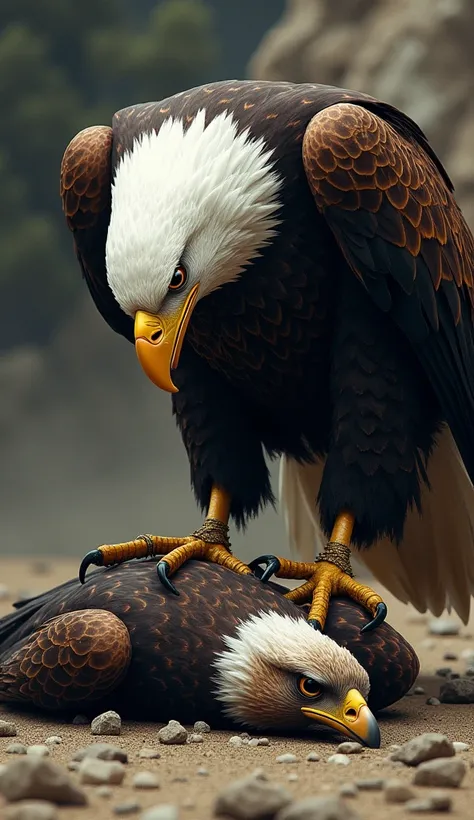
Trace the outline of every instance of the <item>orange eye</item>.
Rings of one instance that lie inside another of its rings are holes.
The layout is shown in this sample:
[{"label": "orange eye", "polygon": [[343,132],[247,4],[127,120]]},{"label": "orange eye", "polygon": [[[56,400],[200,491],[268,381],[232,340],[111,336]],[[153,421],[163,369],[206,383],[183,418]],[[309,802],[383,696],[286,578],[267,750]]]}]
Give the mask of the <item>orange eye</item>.
[{"label": "orange eye", "polygon": [[182,289],[186,283],[188,277],[186,269],[183,265],[179,265],[174,272],[174,273],[169,284],[169,290],[174,291],[178,291]]},{"label": "orange eye", "polygon": [[298,688],[301,694],[309,698],[315,698],[319,697],[322,693],[322,688],[320,684],[315,680],[311,678],[305,676],[301,676],[298,681]]}]

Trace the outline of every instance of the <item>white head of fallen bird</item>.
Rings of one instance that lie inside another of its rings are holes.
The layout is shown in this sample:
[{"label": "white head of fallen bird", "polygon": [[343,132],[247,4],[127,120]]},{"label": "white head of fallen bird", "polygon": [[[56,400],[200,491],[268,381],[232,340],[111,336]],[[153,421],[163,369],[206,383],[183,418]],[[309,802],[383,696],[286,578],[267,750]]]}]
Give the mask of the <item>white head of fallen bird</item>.
[{"label": "white head of fallen bird", "polygon": [[350,652],[325,635],[313,629],[303,617],[297,618],[272,612],[263,612],[240,623],[234,636],[225,636],[226,649],[218,655],[214,664],[215,668],[216,697],[224,704],[226,714],[234,720],[261,729],[300,730],[314,726],[314,720],[372,748],[380,747],[380,732],[377,722],[367,704],[370,686],[368,674]]}]

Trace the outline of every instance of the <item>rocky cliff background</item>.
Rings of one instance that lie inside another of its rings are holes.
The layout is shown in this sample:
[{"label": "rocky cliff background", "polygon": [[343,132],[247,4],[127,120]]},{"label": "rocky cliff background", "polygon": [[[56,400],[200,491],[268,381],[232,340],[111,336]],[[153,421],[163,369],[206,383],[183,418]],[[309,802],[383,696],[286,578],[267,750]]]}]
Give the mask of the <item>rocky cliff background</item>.
[{"label": "rocky cliff background", "polygon": [[[19,348],[0,359],[1,554],[81,553],[102,542],[124,540],[143,532],[186,534],[200,522],[189,487],[188,464],[170,413],[170,400],[147,381],[137,364],[133,347],[112,333],[95,312],[85,292],[76,310],[43,352],[30,347]],[[363,90],[397,105],[419,122],[443,160],[456,185],[458,199],[470,223],[474,226],[474,47],[474,5],[471,0],[290,0],[279,23],[264,38],[248,66],[248,76],[258,79],[279,79],[327,83]],[[245,538],[235,534],[232,544],[244,559],[263,551],[287,552],[281,519],[271,510],[251,525]]]}]

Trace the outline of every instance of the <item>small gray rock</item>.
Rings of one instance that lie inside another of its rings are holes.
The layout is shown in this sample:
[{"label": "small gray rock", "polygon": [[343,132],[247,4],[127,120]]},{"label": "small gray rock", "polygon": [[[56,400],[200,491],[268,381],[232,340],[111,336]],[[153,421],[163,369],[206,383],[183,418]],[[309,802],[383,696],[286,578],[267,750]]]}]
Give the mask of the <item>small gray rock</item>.
[{"label": "small gray rock", "polygon": [[439,700],[443,703],[455,703],[459,704],[464,703],[474,703],[474,679],[470,678],[460,678],[456,679],[451,679],[443,683],[440,688]]},{"label": "small gray rock", "polygon": [[270,746],[270,743],[269,738],[265,737],[261,737],[257,739],[257,745],[260,746],[266,746],[264,747]]},{"label": "small gray rock", "polygon": [[144,759],[161,759],[161,754],[157,749],[149,747],[143,747],[138,753],[138,757]]},{"label": "small gray rock", "polygon": [[438,618],[430,621],[428,627],[430,634],[444,636],[454,636],[459,634],[460,630],[460,624],[457,622],[448,619]]},{"label": "small gray rock", "polygon": [[413,690],[413,694],[416,695],[421,695],[425,694],[425,689],[421,686],[415,686]]},{"label": "small gray rock", "polygon": [[30,801],[19,801],[18,803],[7,807],[3,816],[4,820],[57,820],[58,814],[56,806],[49,802],[40,800]]},{"label": "small gray rock", "polygon": [[240,820],[264,820],[274,817],[276,813],[291,803],[292,797],[288,791],[281,786],[267,782],[259,778],[251,777],[246,777],[230,784],[223,789],[217,797],[214,807],[214,814],[218,816],[222,815]]},{"label": "small gray rock", "polygon": [[289,774],[288,773],[287,780],[290,782],[297,782],[299,779],[299,775],[294,772]]},{"label": "small gray rock", "polygon": [[337,752],[339,753],[348,755],[353,754],[359,754],[363,751],[363,747],[360,743],[356,742],[347,741],[339,744],[337,748]]},{"label": "small gray rock", "polygon": [[447,787],[451,788],[455,788],[459,787],[466,774],[467,768],[463,760],[459,758],[439,758],[434,760],[429,760],[419,765],[415,773],[413,780],[413,785],[424,786],[430,786],[443,788]]},{"label": "small gray rock", "polygon": [[385,784],[385,790],[384,794],[386,802],[397,804],[403,804],[414,798],[414,791],[402,781],[394,779],[390,779]]},{"label": "small gray rock", "polygon": [[47,757],[51,754],[47,745],[41,744],[35,744],[27,747],[27,755],[34,755],[43,757]]},{"label": "small gray rock", "polygon": [[437,733],[425,733],[411,739],[411,740],[402,745],[400,749],[391,755],[391,761],[399,761],[409,766],[416,766],[423,762],[438,758],[447,758],[455,756],[455,751],[452,742],[444,735]]},{"label": "small gray rock", "polygon": [[339,796],[347,798],[354,798],[358,796],[358,790],[356,785],[352,783],[346,783],[341,786],[339,790]]},{"label": "small gray rock", "polygon": [[342,800],[335,797],[310,797],[292,803],[277,814],[276,820],[360,820],[360,815],[357,813]]},{"label": "small gray rock", "polygon": [[117,761],[106,761],[95,758],[85,758],[80,765],[78,770],[80,783],[87,785],[121,785],[125,776],[125,768],[123,764]]},{"label": "small gray rock", "polygon": [[196,733],[192,733],[187,735],[187,743],[203,743],[204,739],[202,734]]},{"label": "small gray rock", "polygon": [[207,723],[203,721],[196,721],[193,728],[196,733],[197,733],[203,734],[211,732],[211,728],[208,723]]},{"label": "small gray rock", "polygon": [[415,813],[423,813],[450,812],[452,805],[452,801],[450,796],[441,792],[437,793],[435,792],[425,798],[419,799],[413,799],[406,803],[405,807],[408,812]]},{"label": "small gray rock", "polygon": [[111,787],[106,785],[101,785],[96,788],[95,794],[103,798],[109,798],[113,795],[113,791]]},{"label": "small gray rock", "polygon": [[458,741],[454,741],[453,744],[456,753],[467,752],[470,748],[470,744],[463,742]]},{"label": "small gray rock", "polygon": [[458,660],[458,656],[455,652],[446,651],[443,656],[443,660],[450,661],[456,661]]},{"label": "small gray rock", "polygon": [[114,814],[121,816],[125,816],[136,813],[141,810],[141,805],[135,800],[128,800],[113,807]]},{"label": "small gray rock", "polygon": [[355,784],[360,791],[380,791],[384,789],[385,784],[385,780],[381,778],[367,778],[363,779],[355,780]]},{"label": "small gray rock", "polygon": [[4,600],[6,599],[10,596],[10,592],[8,587],[4,584],[0,584],[0,600]]},{"label": "small gray rock", "polygon": [[298,762],[298,759],[296,755],[291,753],[286,753],[276,757],[276,761],[277,763],[286,764],[292,764]]},{"label": "small gray rock", "polygon": [[135,789],[156,789],[160,788],[160,784],[158,779],[154,773],[149,771],[140,771],[134,775],[132,783]]},{"label": "small gray rock", "polygon": [[117,712],[110,710],[103,713],[94,718],[91,723],[91,733],[94,735],[121,735],[121,717]]},{"label": "small gray rock", "polygon": [[158,738],[161,743],[171,745],[180,745],[186,743],[188,735],[187,731],[178,721],[170,720],[168,724],[160,729],[158,733]]},{"label": "small gray rock", "polygon": [[441,701],[438,698],[434,697],[430,697],[426,700],[426,704],[432,706],[437,706],[441,705]]},{"label": "small gray rock", "polygon": [[318,762],[321,760],[321,756],[316,752],[310,752],[306,757],[306,761],[309,762]]},{"label": "small gray rock", "polygon": [[62,739],[59,735],[54,735],[47,738],[46,737],[45,744],[48,745],[58,745],[62,743]]},{"label": "small gray rock", "polygon": [[228,744],[237,748],[241,747],[243,744],[242,738],[238,736],[231,736],[229,739]]},{"label": "small gray rock", "polygon": [[347,766],[351,763],[349,755],[344,754],[337,754],[337,753],[328,757],[327,763],[338,765]]},{"label": "small gray rock", "polygon": [[12,737],[17,736],[17,731],[16,727],[14,723],[8,721],[0,720],[0,737]]},{"label": "small gray rock", "polygon": [[88,801],[84,792],[76,787],[65,769],[48,759],[33,755],[27,755],[8,765],[0,774],[0,791],[9,801],[13,802],[25,799],[44,800],[60,805],[86,805]]},{"label": "small gray rock", "polygon": [[442,667],[437,669],[436,668],[435,674],[439,677],[447,678],[448,677],[452,674],[452,669],[449,667]]},{"label": "small gray rock", "polygon": [[6,748],[4,753],[9,754],[26,755],[27,751],[27,747],[21,743],[10,743]]},{"label": "small gray rock", "polygon": [[78,714],[72,720],[72,725],[90,725],[90,721],[88,717],[84,715]]},{"label": "small gray rock", "polygon": [[93,743],[84,748],[78,749],[73,756],[73,761],[81,761],[87,758],[92,758],[109,761],[118,761],[125,764],[128,763],[128,755],[126,751],[112,744],[104,743]]},{"label": "small gray rock", "polygon": [[197,770],[197,775],[206,777],[209,776],[209,771],[207,768],[203,767],[199,767]]},{"label": "small gray rock", "polygon": [[163,804],[155,806],[148,809],[140,815],[140,820],[178,820],[178,807],[172,804]]}]

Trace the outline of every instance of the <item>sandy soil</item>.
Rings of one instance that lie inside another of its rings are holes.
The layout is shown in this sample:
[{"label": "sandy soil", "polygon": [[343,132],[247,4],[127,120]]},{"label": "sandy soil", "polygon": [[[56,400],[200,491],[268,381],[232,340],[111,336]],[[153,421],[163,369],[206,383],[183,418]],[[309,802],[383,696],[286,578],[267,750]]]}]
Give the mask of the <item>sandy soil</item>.
[{"label": "sandy soil", "polygon": [[[225,783],[262,767],[270,779],[283,784],[297,797],[336,792],[340,785],[362,778],[397,778],[410,783],[414,770],[388,761],[388,747],[426,731],[443,731],[450,739],[471,743],[471,750],[460,754],[468,764],[474,766],[474,705],[455,705],[427,706],[426,697],[438,695],[440,679],[434,675],[436,668],[449,666],[455,671],[464,672],[466,660],[447,661],[442,658],[446,652],[460,655],[463,650],[474,647],[474,619],[455,636],[437,637],[428,635],[429,617],[420,615],[386,596],[389,609],[389,620],[415,647],[420,657],[422,669],[418,684],[425,688],[425,694],[407,697],[380,717],[382,748],[353,756],[348,767],[326,763],[327,758],[336,751],[336,744],[305,740],[271,738],[269,747],[233,747],[228,744],[229,734],[217,732],[205,735],[204,743],[172,747],[160,746],[160,760],[138,760],[138,752],[143,745],[158,747],[156,724],[124,723],[120,738],[92,738],[88,727],[66,725],[40,715],[28,716],[0,706],[0,716],[15,720],[18,730],[18,740],[26,744],[41,743],[50,735],[61,735],[63,744],[51,748],[51,759],[66,763],[76,749],[96,740],[109,741],[125,748],[130,760],[123,786],[113,786],[112,797],[98,797],[95,787],[85,787],[91,801],[85,809],[64,808],[59,812],[60,819],[93,818],[104,820],[114,817],[114,807],[133,798],[145,809],[159,803],[171,803],[180,807],[180,820],[205,820],[211,816],[215,796]],[[68,560],[48,562],[40,573],[34,562],[2,559],[0,563],[0,581],[8,586],[12,597],[0,602],[0,615],[8,612],[13,598],[26,591],[33,595],[75,575],[78,563]],[[409,816],[403,807],[385,804],[382,792],[361,792],[349,801],[363,818],[376,816],[381,810],[387,820]],[[474,795],[474,769],[470,768],[460,790],[453,790],[453,815],[460,818],[471,818]],[[138,791],[132,787],[132,775],[139,770],[155,771],[162,787],[153,791]],[[292,764],[277,764],[275,758],[286,751],[297,755],[299,762]],[[12,739],[0,738],[0,763],[13,761],[4,751]],[[309,751],[318,751],[322,762],[311,763],[304,760]],[[426,790],[416,789],[418,797],[424,795]],[[208,774],[197,773],[203,767]]]}]

